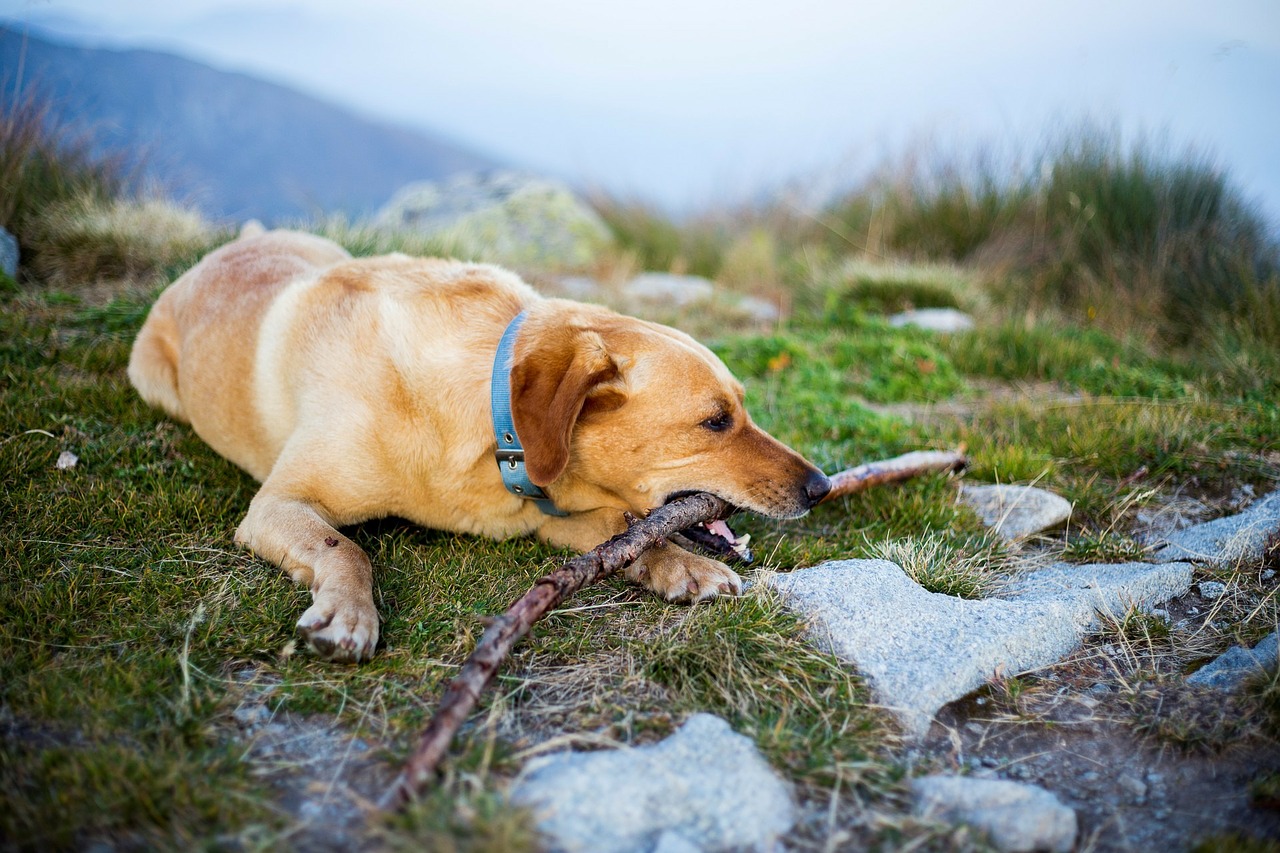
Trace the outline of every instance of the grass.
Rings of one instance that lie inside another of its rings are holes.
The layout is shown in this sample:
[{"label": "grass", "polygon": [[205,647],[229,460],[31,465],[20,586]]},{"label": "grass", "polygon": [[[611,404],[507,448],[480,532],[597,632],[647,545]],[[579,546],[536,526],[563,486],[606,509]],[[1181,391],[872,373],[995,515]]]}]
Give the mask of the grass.
[{"label": "grass", "polygon": [[[0,287],[0,535],[0,837],[13,849],[84,848],[100,841],[127,847],[193,848],[286,843],[296,820],[280,808],[280,780],[300,771],[245,760],[252,738],[234,718],[245,699],[244,672],[271,683],[270,714],[322,720],[377,745],[391,762],[408,752],[442,687],[493,614],[567,555],[530,541],[492,542],[417,528],[391,518],[349,531],[374,562],[385,645],[368,665],[339,668],[297,652],[291,627],[309,597],[274,568],[232,547],[230,538],[257,486],[192,434],[141,404],[124,377],[130,344],[159,288],[220,237],[174,210],[129,203],[105,182],[99,198],[48,195],[44,221],[24,220],[29,234],[74,236],[44,241],[17,285]],[[769,331],[708,322],[698,330],[744,382],[754,419],[829,471],[919,448],[967,446],[975,480],[1039,484],[1075,502],[1071,529],[1046,554],[1079,562],[1139,558],[1143,547],[1131,536],[1140,510],[1190,494],[1215,507],[1243,484],[1263,494],[1280,482],[1280,415],[1263,317],[1231,331],[1230,345],[1188,352],[1065,313],[1027,317],[998,292],[1011,279],[949,260],[877,260],[760,212],[678,227],[635,205],[605,210],[630,256],[617,264],[710,274],[739,292],[784,294],[788,314]],[[895,846],[939,840],[900,815],[900,780],[909,771],[893,728],[855,673],[805,643],[804,626],[759,584],[741,598],[695,608],[672,607],[615,578],[584,592],[523,643],[451,754],[444,784],[405,815],[376,829],[387,846],[467,850],[537,848],[527,816],[507,808],[501,792],[526,757],[560,744],[645,743],[666,735],[694,710],[718,713],[751,737],[821,819],[805,823],[796,844],[818,847],[843,837]],[[836,501],[795,522],[742,519],[766,571],[791,571],[829,558],[888,557],[935,593],[981,597],[1009,564],[1010,552],[987,535],[944,477],[929,477]],[[1219,742],[1194,713],[1170,716],[1169,687],[1191,659],[1258,636],[1276,620],[1276,594],[1256,573],[1225,578],[1234,590],[1192,627],[1124,613],[1091,643],[1121,648],[1133,726],[1185,743]],[[930,305],[989,312],[973,332],[947,337],[891,328],[882,314]],[[357,253],[448,251],[447,247],[336,220],[313,225]],[[1033,717],[1037,678],[1007,673],[995,689],[1020,717]],[[952,198],[950,219],[977,203],[983,230],[1004,223],[993,185],[971,200]],[[1274,684],[1250,693],[1246,733],[1275,726]],[[956,257],[983,241],[962,228],[932,249]],[[1270,292],[1250,278],[1246,283],[1264,309]],[[79,458],[74,468],[56,466],[63,450]]]}]

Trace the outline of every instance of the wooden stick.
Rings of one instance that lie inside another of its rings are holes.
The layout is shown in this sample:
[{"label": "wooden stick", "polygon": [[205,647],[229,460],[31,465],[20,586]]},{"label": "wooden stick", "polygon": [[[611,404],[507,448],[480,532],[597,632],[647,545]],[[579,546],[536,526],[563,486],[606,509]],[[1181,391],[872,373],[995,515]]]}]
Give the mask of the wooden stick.
[{"label": "wooden stick", "polygon": [[664,537],[702,521],[718,517],[730,511],[729,504],[709,493],[698,493],[670,502],[595,549],[568,561],[564,566],[541,579],[503,615],[495,618],[486,630],[469,659],[448,686],[437,711],[403,770],[378,803],[385,809],[397,809],[424,787],[432,778],[454,736],[515,644],[528,632],[533,623],[579,589],[626,567]]},{"label": "wooden stick", "polygon": [[[519,640],[527,634],[533,624],[581,588],[598,581],[634,562],[644,551],[659,544],[672,535],[699,522],[722,517],[733,507],[710,493],[698,493],[670,502],[595,549],[571,560],[539,581],[504,614],[493,619],[457,676],[448,685],[436,712],[402,771],[384,793],[378,805],[385,810],[398,809],[431,782],[455,734],[473,710],[483,690],[496,676],[499,666]],[[918,452],[845,470],[832,477],[832,491],[823,501],[859,492],[882,484],[904,480],[925,473],[960,470],[966,463],[961,453]]]},{"label": "wooden stick", "polygon": [[830,477],[832,488],[821,503],[860,492],[879,485],[903,481],[926,473],[943,472],[957,473],[967,467],[967,460],[962,451],[916,451],[886,460],[868,463],[840,472]]}]

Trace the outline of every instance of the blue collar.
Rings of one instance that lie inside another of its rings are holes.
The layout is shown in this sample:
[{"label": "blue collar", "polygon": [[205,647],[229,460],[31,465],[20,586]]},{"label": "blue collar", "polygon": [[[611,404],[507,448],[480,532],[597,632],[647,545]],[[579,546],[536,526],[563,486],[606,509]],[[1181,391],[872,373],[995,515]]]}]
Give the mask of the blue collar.
[{"label": "blue collar", "polygon": [[501,338],[493,364],[491,387],[491,404],[493,429],[497,443],[496,456],[504,485],[509,492],[525,499],[533,500],[546,515],[563,517],[569,514],[558,509],[542,489],[529,479],[524,460],[524,452],[516,432],[511,407],[510,375],[517,332],[526,318],[527,312],[522,312],[511,321]]}]

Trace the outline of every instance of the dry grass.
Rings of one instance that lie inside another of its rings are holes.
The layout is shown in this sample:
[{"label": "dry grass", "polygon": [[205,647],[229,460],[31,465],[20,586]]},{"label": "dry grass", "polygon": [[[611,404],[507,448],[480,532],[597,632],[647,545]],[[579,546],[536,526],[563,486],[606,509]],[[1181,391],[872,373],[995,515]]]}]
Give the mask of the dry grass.
[{"label": "dry grass", "polygon": [[49,206],[29,222],[22,237],[35,253],[30,266],[31,273],[54,287],[77,287],[104,279],[125,280],[153,279],[167,274],[176,267],[188,264],[231,235],[216,229],[195,211],[158,198],[105,200],[82,194]]}]

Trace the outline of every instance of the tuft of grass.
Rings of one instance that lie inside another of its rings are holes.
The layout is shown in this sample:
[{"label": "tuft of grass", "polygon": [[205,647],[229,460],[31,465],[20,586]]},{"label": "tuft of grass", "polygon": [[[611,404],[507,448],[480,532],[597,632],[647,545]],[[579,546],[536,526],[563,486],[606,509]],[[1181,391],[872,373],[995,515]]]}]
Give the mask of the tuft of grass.
[{"label": "tuft of grass", "polygon": [[802,626],[781,605],[776,596],[757,584],[746,594],[714,608],[695,608],[682,617],[674,628],[634,648],[646,676],[669,690],[677,710],[702,710],[723,715],[740,731],[753,737],[771,759],[808,784],[828,783],[838,776],[861,786],[883,787],[888,767],[873,757],[889,737],[885,719],[871,708],[865,686],[836,659],[817,651],[804,642]]},{"label": "tuft of grass", "polygon": [[621,250],[634,256],[640,269],[697,275],[715,279],[719,273],[725,254],[732,240],[725,228],[710,219],[679,224],[649,205],[636,201],[624,201],[598,195],[592,199],[592,206],[598,211],[613,234]]},{"label": "tuft of grass", "polygon": [[1191,849],[1191,853],[1276,853],[1280,848],[1280,843],[1272,839],[1266,839],[1240,833],[1226,833],[1211,836],[1200,840]]},{"label": "tuft of grass", "polygon": [[457,243],[439,235],[420,234],[407,230],[391,230],[378,228],[367,222],[354,221],[340,215],[324,217],[316,222],[296,223],[296,227],[332,240],[357,257],[372,256],[397,252],[413,256],[430,257],[449,257],[467,261],[478,261],[482,260]]},{"label": "tuft of grass", "polygon": [[472,765],[465,773],[452,772],[442,783],[431,788],[401,811],[384,817],[374,833],[387,849],[398,851],[430,851],[436,853],[531,853],[544,848],[530,812],[514,807],[502,796],[489,789],[484,783],[486,768]]},{"label": "tuft of grass", "polygon": [[103,279],[139,279],[166,275],[175,268],[185,267],[231,236],[215,229],[196,212],[161,199],[98,199],[91,195],[82,195],[51,204],[27,222],[24,238],[35,253],[29,267],[33,275],[52,286],[75,286]]},{"label": "tuft of grass", "polygon": [[897,564],[916,582],[929,591],[969,599],[984,598],[997,584],[997,579],[1005,561],[1000,544],[992,536],[958,543],[935,532],[901,539],[868,542],[867,550],[870,555]]}]

